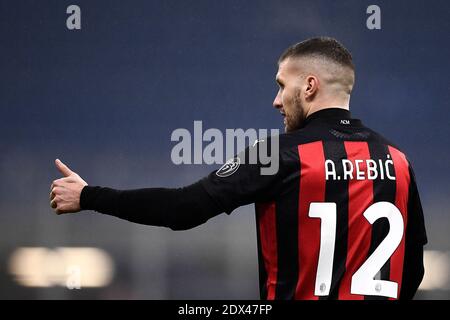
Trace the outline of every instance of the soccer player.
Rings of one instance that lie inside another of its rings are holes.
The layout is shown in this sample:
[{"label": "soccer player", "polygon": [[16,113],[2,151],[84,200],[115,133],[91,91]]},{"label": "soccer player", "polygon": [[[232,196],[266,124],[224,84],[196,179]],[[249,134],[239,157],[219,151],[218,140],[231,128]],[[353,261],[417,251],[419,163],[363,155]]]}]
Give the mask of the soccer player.
[{"label": "soccer player", "polygon": [[142,224],[168,227],[174,230],[182,230],[192,228],[223,212],[229,214],[239,206],[255,203],[260,277],[260,299],[412,299],[423,277],[423,247],[427,242],[423,213],[412,167],[404,153],[395,145],[351,116],[349,109],[350,96],[354,83],[355,73],[351,55],[345,47],[334,39],[322,37],[307,40],[289,47],[279,58],[276,80],[280,88],[272,105],[283,115],[286,132],[278,136],[279,144],[278,152],[279,170],[272,175],[261,174],[262,161],[243,161],[251,152],[269,142],[270,137],[249,147],[222,167],[194,184],[181,188],[150,188],[131,190],[118,190],[97,186],[90,186],[78,175],[57,159],[55,164],[65,177],[52,182],[50,195],[51,207],[59,214],[88,210],[92,210]]}]

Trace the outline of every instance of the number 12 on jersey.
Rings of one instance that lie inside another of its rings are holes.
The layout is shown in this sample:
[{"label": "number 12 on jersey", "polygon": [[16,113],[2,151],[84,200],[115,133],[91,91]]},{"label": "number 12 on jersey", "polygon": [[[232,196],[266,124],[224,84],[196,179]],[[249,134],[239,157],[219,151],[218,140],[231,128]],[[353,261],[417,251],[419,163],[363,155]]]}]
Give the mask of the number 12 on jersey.
[{"label": "number 12 on jersey", "polygon": [[[351,294],[384,296],[393,298],[397,298],[398,286],[396,282],[384,280],[374,280],[376,275],[393,254],[399,245],[403,236],[404,224],[402,214],[396,206],[389,202],[382,201],[373,204],[366,209],[363,214],[367,221],[372,224],[377,220],[381,218],[387,218],[389,225],[389,233],[374,251],[352,276],[351,283]],[[328,296],[331,286],[336,234],[336,224],[337,214],[336,203],[328,202],[314,202],[310,204],[308,217],[313,218],[317,218],[321,219],[320,249],[316,275],[315,292],[316,296]]]}]

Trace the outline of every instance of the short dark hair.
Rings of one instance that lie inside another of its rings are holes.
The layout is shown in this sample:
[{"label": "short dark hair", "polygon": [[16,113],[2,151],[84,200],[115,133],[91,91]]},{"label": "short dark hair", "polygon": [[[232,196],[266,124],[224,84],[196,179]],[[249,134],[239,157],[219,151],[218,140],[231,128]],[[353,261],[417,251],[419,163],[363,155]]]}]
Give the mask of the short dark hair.
[{"label": "short dark hair", "polygon": [[336,39],[328,37],[316,37],[295,44],[286,49],[277,62],[280,63],[290,57],[321,56],[343,66],[349,67],[353,70],[355,69],[352,60],[352,54],[340,43]]}]

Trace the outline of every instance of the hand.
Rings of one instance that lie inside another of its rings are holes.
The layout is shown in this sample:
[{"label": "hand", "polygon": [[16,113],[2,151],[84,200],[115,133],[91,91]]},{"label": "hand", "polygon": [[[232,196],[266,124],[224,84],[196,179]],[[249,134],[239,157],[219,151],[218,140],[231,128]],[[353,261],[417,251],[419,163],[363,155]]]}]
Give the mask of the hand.
[{"label": "hand", "polygon": [[80,198],[81,192],[84,186],[88,185],[78,174],[72,171],[63,163],[58,158],[55,161],[56,166],[64,177],[53,181],[51,185],[50,200],[50,206],[55,210],[56,214],[60,214],[77,212],[81,210],[80,203]]}]

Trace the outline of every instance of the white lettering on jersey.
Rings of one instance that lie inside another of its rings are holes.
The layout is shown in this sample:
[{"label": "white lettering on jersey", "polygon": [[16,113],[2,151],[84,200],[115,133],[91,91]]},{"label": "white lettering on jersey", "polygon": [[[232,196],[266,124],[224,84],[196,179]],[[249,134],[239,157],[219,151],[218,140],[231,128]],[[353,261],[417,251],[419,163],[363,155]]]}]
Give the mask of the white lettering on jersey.
[{"label": "white lettering on jersey", "polygon": [[325,164],[325,174],[326,180],[350,180],[354,179],[359,180],[374,180],[378,178],[382,180],[388,179],[391,180],[396,180],[393,169],[393,161],[388,154],[386,160],[380,159],[377,161],[370,159],[356,159],[354,160],[342,159],[341,162],[343,170],[340,176],[336,169],[336,163],[330,159],[326,159]]}]

